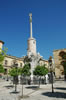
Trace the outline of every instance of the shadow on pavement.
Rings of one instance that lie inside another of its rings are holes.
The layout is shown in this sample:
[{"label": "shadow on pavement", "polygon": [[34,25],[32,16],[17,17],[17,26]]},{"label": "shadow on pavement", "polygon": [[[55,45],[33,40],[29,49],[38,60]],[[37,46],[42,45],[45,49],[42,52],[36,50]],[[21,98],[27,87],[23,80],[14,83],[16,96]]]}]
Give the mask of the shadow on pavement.
[{"label": "shadow on pavement", "polygon": [[57,87],[55,88],[54,89],[66,90],[66,88],[60,87]]},{"label": "shadow on pavement", "polygon": [[61,98],[66,98],[66,93],[58,92],[53,92],[55,93],[49,92],[45,92],[47,93],[42,93],[42,95],[50,97]]},{"label": "shadow on pavement", "polygon": [[9,89],[15,87],[12,85],[6,85],[8,86],[3,86]]},{"label": "shadow on pavement", "polygon": [[17,92],[14,91],[9,93],[12,94],[18,94],[19,92],[20,91],[15,91]]},{"label": "shadow on pavement", "polygon": [[39,88],[39,86],[29,86],[25,88],[29,89],[33,89],[34,90]]}]

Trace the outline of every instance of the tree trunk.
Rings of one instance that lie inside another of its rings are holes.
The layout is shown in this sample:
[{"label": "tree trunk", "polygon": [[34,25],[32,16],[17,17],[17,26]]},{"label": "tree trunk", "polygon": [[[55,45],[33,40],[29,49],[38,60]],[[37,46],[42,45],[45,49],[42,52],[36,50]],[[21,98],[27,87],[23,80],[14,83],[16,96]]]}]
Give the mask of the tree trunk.
[{"label": "tree trunk", "polygon": [[39,78],[39,88],[40,88],[41,76]]},{"label": "tree trunk", "polygon": [[66,82],[66,74],[64,74],[64,78]]},{"label": "tree trunk", "polygon": [[17,92],[17,85],[15,83],[15,92]]}]

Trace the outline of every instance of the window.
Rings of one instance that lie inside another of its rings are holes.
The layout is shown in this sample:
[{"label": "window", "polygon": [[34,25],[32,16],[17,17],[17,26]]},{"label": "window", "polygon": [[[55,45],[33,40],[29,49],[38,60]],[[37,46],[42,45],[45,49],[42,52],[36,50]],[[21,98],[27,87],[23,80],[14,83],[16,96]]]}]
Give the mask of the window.
[{"label": "window", "polygon": [[5,74],[7,74],[7,69],[3,69],[5,70],[4,73]]},{"label": "window", "polygon": [[22,67],[22,63],[20,63],[20,67]]},{"label": "window", "polygon": [[5,61],[5,65],[7,65],[8,61],[6,59]]},{"label": "window", "polygon": [[15,65],[15,62],[13,62],[13,65]]},{"label": "window", "polygon": [[33,44],[35,44],[35,41],[33,41]]}]

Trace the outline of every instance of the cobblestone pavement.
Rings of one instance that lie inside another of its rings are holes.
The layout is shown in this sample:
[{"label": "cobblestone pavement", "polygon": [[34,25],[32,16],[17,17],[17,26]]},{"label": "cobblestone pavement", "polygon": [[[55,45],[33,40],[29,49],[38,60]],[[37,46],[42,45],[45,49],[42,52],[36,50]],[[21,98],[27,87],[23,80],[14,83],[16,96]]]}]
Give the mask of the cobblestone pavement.
[{"label": "cobblestone pavement", "polygon": [[23,86],[24,92],[23,90],[24,96],[25,97],[21,99],[20,97],[22,93],[22,86],[20,85],[17,86],[17,91],[19,92],[15,94],[14,92],[14,88],[12,83],[9,81],[0,80],[0,100],[66,100],[66,82],[64,81],[56,81],[54,84],[54,93],[51,92],[51,84],[41,85],[39,90],[38,87],[37,89],[38,85],[25,85]]}]

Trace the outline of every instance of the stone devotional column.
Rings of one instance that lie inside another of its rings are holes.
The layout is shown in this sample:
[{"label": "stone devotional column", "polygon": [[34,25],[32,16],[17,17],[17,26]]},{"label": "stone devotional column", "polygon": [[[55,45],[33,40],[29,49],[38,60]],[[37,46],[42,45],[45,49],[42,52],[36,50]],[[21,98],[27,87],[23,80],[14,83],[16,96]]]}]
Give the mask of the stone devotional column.
[{"label": "stone devotional column", "polygon": [[28,40],[28,48],[27,55],[29,55],[29,53],[33,54],[35,57],[36,53],[36,40],[33,38],[32,33],[32,13],[29,14],[30,17],[29,21],[30,19],[30,38]]},{"label": "stone devotional column", "polygon": [[29,15],[30,29],[30,36],[27,42],[28,42],[28,46],[27,53],[28,58],[31,59],[29,62],[31,66],[31,81],[33,84],[33,76],[34,78],[33,74],[34,68],[37,66],[38,62],[38,55],[36,51],[36,40],[37,39],[33,38],[32,27],[32,13],[29,14]]}]

